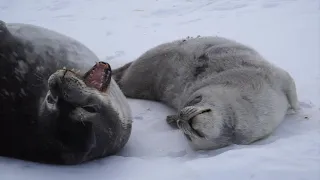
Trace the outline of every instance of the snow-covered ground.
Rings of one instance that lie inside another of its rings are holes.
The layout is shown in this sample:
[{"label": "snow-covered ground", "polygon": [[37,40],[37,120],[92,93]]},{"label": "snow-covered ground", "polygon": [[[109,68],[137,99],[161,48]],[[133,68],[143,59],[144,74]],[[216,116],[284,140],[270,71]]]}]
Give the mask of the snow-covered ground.
[{"label": "snow-covered ground", "polygon": [[64,167],[43,165],[4,158],[0,158],[0,180],[20,179],[25,180],[39,180],[56,179],[79,180],[83,179],[106,180],[180,180],[199,179],[204,180],[223,179],[296,180],[320,180],[320,4],[319,0],[136,0],[132,1],[128,0],[0,0],[0,18],[5,21],[29,23],[46,27],[68,35],[82,42],[95,52],[101,59],[109,62],[115,68],[129,61],[133,60],[149,48],[164,42],[189,36],[218,35],[231,38],[254,47],[270,61],[280,66],[290,72],[296,81],[302,111],[298,114],[289,116],[273,135],[266,139],[247,146],[233,146],[209,152],[193,152],[188,145],[186,140],[178,130],[171,129],[165,122],[165,117],[174,111],[161,103],[132,99],[128,99],[134,115],[133,132],[127,145],[120,154],[78,166]]}]

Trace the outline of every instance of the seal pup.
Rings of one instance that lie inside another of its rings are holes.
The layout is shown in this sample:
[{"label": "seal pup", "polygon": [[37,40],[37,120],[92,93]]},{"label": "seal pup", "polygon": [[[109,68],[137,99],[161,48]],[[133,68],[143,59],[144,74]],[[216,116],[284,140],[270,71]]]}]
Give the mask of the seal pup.
[{"label": "seal pup", "polygon": [[160,101],[177,110],[177,115],[168,115],[166,119],[169,124],[181,129],[195,150],[210,150],[220,148],[232,144],[249,144],[270,135],[283,120],[287,112],[298,109],[295,83],[289,73],[267,61],[254,49],[232,40],[221,37],[199,37],[172,41],[155,46],[144,53],[134,61],[130,62],[115,70],[113,76],[125,95],[130,98],[144,99]]},{"label": "seal pup", "polygon": [[0,141],[1,145],[0,156],[10,157],[20,159],[43,163],[56,164],[77,164],[116,153],[124,147],[131,133],[132,120],[130,108],[125,97],[112,77],[112,70],[108,63],[100,62],[96,55],[81,43],[71,38],[56,32],[40,27],[28,24],[7,23],[0,21],[0,104]]}]

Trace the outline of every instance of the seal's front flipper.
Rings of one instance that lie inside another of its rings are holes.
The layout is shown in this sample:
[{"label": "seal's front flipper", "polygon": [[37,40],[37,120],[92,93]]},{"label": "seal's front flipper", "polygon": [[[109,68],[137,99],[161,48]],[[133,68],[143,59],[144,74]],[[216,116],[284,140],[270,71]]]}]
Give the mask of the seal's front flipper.
[{"label": "seal's front flipper", "polygon": [[170,126],[174,128],[178,128],[177,124],[177,120],[178,122],[179,116],[177,115],[169,115],[168,117],[167,115],[166,121]]}]

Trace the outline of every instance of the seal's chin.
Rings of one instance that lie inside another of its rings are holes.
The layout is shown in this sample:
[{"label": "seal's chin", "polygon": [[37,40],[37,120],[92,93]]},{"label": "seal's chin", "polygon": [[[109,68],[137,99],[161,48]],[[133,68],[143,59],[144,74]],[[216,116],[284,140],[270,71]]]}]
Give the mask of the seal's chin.
[{"label": "seal's chin", "polygon": [[109,64],[104,62],[98,62],[87,72],[84,74],[83,79],[86,85],[90,87],[94,88],[100,91],[100,92],[104,92],[106,91],[111,80],[111,68]]},{"label": "seal's chin", "polygon": [[[201,108],[195,107],[193,111],[195,111],[187,117],[186,121],[184,121],[182,122],[186,124],[182,125],[188,130],[187,133],[189,135],[194,137],[195,138],[206,138],[205,134],[201,131],[198,128],[194,127],[194,123],[197,118],[198,120],[200,116],[208,116],[208,113],[211,112],[211,109],[207,108]],[[178,125],[179,127],[179,122]]]},{"label": "seal's chin", "polygon": [[188,123],[191,129],[192,129],[193,135],[196,135],[197,138],[202,138],[207,139],[207,138],[206,134],[202,131],[203,129],[198,127],[197,125],[200,121],[201,124],[203,122],[204,124],[207,118],[205,117],[212,117],[212,113],[211,115],[212,110],[208,109],[201,112],[195,116],[190,119],[189,119]]},{"label": "seal's chin", "polygon": [[211,116],[207,114],[212,111],[211,109],[206,107],[192,106],[187,106],[182,109],[178,115],[174,115],[170,116],[167,117],[167,122],[170,124],[174,124],[175,122],[179,129],[181,129],[188,138],[190,138],[190,136],[196,138],[206,138],[204,134],[193,127],[193,121],[199,116]]}]

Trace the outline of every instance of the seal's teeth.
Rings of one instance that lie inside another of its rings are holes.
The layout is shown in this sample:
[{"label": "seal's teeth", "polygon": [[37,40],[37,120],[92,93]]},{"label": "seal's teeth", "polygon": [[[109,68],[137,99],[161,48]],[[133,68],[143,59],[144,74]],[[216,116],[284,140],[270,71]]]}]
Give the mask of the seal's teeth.
[{"label": "seal's teeth", "polygon": [[61,69],[66,70],[66,67],[65,66]]}]

